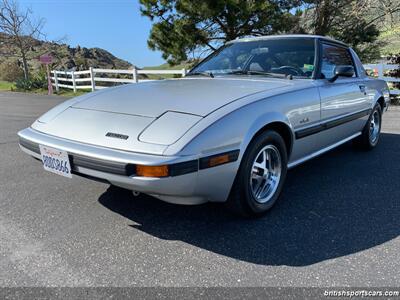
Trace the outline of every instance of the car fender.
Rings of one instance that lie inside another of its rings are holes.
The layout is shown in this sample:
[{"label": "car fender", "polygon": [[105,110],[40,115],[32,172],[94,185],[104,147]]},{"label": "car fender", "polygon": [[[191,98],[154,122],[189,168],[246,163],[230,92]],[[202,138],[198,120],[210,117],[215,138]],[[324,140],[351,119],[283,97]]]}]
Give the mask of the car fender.
[{"label": "car fender", "polygon": [[285,126],[289,129],[290,133],[290,142],[291,148],[287,150],[289,156],[291,152],[294,139],[294,131],[292,125],[286,115],[278,112],[268,112],[259,116],[251,125],[249,129],[243,139],[241,147],[241,153],[243,154],[255,136],[265,128],[268,128],[269,125],[276,124],[281,124]]},{"label": "car fender", "polygon": [[[239,155],[235,161],[220,166],[203,169],[199,171],[197,179],[197,188],[196,192],[211,201],[225,201],[231,189],[245,151],[253,138],[260,130],[269,124],[276,122],[282,123],[291,128],[291,126],[285,115],[275,111],[266,112],[265,107],[270,99],[264,99],[241,107],[223,116],[203,130],[200,134],[196,135],[178,154],[180,156],[189,156],[198,155],[199,159],[215,155],[229,152],[239,150]],[[264,106],[264,110],[260,109]],[[205,122],[205,120],[199,122]]]},{"label": "car fender", "polygon": [[387,84],[384,80],[374,79],[369,79],[368,81],[367,79],[368,90],[371,101],[371,105],[372,105],[371,109],[377,104],[380,99],[384,99],[386,109],[389,106],[390,102],[390,93],[389,88]]},{"label": "car fender", "polygon": [[[293,133],[292,126],[287,118],[283,113],[276,111],[266,111],[265,106],[269,104],[270,98],[266,98],[240,107],[222,116],[209,125],[203,130],[189,141],[177,155],[190,155],[199,154],[200,156],[211,155],[234,150],[240,150],[239,161],[253,138],[260,130],[269,124],[277,122],[283,124],[289,128],[293,139]],[[204,126],[203,122],[207,123],[206,117],[195,126]]]}]

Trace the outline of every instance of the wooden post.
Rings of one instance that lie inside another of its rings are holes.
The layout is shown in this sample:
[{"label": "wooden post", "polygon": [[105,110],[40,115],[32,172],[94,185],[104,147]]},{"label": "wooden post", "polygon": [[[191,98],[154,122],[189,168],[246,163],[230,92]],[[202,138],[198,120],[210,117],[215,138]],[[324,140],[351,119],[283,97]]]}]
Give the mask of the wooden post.
[{"label": "wooden post", "polygon": [[133,79],[135,83],[138,83],[138,74],[136,66],[134,66],[133,71]]},{"label": "wooden post", "polygon": [[48,62],[46,65],[47,74],[48,86],[48,95],[52,95],[53,93],[53,89],[51,77],[51,74]]},{"label": "wooden post", "polygon": [[92,66],[91,68],[90,66],[89,71],[90,69],[90,75],[91,83],[92,91],[95,91],[96,88],[95,83],[95,73]]},{"label": "wooden post", "polygon": [[184,67],[182,70],[182,77],[185,77],[186,75],[186,70]]},{"label": "wooden post", "polygon": [[55,69],[54,73],[54,77],[56,92],[59,93],[59,88],[58,81],[57,72]]},{"label": "wooden post", "polygon": [[77,90],[76,88],[76,84],[74,71],[73,72],[72,70],[71,75],[73,86],[73,90],[75,94]]}]

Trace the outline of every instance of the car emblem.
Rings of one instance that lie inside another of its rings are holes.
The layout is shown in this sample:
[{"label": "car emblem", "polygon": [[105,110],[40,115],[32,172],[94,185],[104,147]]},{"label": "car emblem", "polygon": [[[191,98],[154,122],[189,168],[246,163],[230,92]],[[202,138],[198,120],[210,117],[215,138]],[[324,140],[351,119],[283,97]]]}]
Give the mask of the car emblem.
[{"label": "car emblem", "polygon": [[105,135],[108,137],[116,138],[126,140],[129,138],[129,137],[130,136],[121,134],[109,132]]}]

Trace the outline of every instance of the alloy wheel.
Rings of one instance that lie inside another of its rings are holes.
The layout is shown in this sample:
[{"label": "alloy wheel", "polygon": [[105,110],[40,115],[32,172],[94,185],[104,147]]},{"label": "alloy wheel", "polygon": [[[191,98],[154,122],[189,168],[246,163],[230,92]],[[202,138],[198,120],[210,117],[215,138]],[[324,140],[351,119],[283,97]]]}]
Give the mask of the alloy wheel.
[{"label": "alloy wheel", "polygon": [[279,185],[280,180],[282,171],[282,161],[280,153],[278,149],[273,145],[268,145],[263,147],[256,156],[251,169],[250,181],[250,185],[252,193],[255,199],[259,203],[265,203],[269,201],[272,197],[276,191]]}]

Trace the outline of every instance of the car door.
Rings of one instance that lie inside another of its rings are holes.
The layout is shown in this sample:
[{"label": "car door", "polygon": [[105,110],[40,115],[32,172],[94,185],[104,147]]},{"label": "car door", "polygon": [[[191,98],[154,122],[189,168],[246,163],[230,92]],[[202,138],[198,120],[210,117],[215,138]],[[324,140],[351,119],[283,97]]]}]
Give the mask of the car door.
[{"label": "car door", "polygon": [[[367,115],[371,105],[363,80],[359,75],[350,51],[347,47],[336,44],[326,42],[322,42],[320,49],[320,70],[319,89],[321,101],[321,123],[324,129],[321,139],[321,143],[325,146],[329,145],[354,135],[362,129],[366,115]],[[335,76],[335,67],[344,65],[349,66],[353,66],[355,74],[351,77],[339,77],[333,81],[328,80]]]}]

